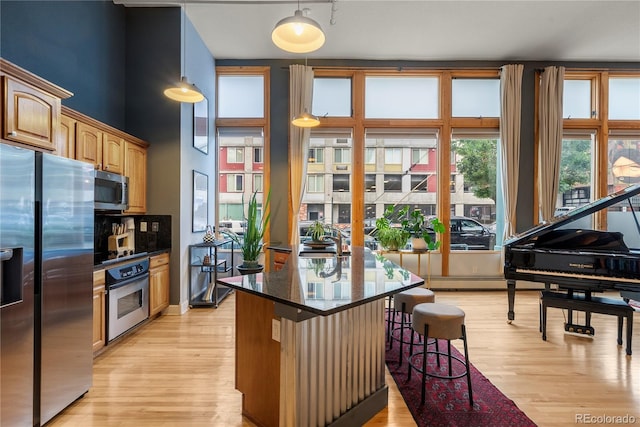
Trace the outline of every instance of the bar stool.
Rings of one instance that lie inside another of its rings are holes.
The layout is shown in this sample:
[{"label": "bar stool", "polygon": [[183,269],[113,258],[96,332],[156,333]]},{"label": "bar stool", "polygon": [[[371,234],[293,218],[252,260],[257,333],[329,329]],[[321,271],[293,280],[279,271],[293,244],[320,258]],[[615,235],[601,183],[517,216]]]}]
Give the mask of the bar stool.
[{"label": "bar stool", "polygon": [[[398,361],[400,366],[402,366],[403,352],[403,344],[409,344],[404,338],[404,334],[405,328],[411,330],[411,313],[416,305],[426,303],[432,303],[436,300],[434,292],[428,289],[420,287],[416,287],[395,294],[393,300],[393,310],[388,319],[388,331],[389,349],[392,348],[394,340],[398,341],[400,346]],[[396,315],[400,312],[400,317],[399,326],[396,327]],[[398,336],[393,335],[397,330]]]},{"label": "bar stool", "polygon": [[[456,306],[438,303],[417,304],[413,309],[412,318],[412,329],[418,334],[423,336],[425,342],[422,352],[413,353],[414,339],[413,332],[411,338],[408,362],[408,380],[410,380],[412,369],[422,373],[421,403],[425,403],[425,396],[426,376],[444,379],[455,379],[467,376],[467,381],[470,407],[473,407],[473,400],[466,332],[464,321],[465,312]],[[438,367],[440,367],[440,355],[447,356],[448,364],[448,375],[441,374],[434,372],[428,372],[427,365],[427,354],[434,354],[436,358]],[[447,352],[440,352],[436,346],[436,351],[428,351],[427,338],[441,339],[447,340]],[[455,339],[462,339],[464,346],[464,358],[459,357],[451,354],[451,342]],[[454,374],[452,363],[458,363],[465,367],[463,372]],[[414,360],[420,355],[423,362],[419,365]]]}]

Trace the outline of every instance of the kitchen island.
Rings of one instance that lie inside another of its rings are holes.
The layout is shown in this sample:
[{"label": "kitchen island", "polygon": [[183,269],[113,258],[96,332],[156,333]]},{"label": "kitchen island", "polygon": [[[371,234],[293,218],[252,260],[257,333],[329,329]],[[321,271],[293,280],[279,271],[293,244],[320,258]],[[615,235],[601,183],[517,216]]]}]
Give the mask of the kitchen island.
[{"label": "kitchen island", "polygon": [[260,426],[345,426],[362,425],[387,405],[388,391],[385,381],[385,297],[424,284],[423,279],[363,247],[353,248],[349,257],[323,253],[299,254],[298,248],[294,247],[282,270],[218,279],[219,284],[236,289],[236,342],[236,389],[243,393],[243,415]]}]

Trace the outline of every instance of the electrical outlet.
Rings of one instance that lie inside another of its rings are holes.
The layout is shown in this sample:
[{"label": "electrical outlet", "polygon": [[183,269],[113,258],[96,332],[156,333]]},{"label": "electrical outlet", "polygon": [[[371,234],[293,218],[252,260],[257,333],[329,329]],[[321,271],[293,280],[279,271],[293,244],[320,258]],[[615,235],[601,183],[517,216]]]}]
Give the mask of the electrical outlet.
[{"label": "electrical outlet", "polygon": [[147,222],[140,222],[140,231],[143,232],[147,232]]},{"label": "electrical outlet", "polygon": [[159,222],[152,222],[151,228],[152,230],[152,232],[158,232],[159,230]]},{"label": "electrical outlet", "polygon": [[280,321],[276,319],[272,319],[272,339],[275,341],[280,342]]}]

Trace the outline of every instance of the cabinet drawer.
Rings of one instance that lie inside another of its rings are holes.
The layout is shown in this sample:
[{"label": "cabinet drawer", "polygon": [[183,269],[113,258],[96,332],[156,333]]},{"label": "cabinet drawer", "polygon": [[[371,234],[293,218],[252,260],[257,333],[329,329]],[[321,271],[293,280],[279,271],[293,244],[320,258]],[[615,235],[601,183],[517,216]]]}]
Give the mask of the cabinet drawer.
[{"label": "cabinet drawer", "polygon": [[150,269],[169,263],[169,255],[168,253],[164,253],[150,258]]}]

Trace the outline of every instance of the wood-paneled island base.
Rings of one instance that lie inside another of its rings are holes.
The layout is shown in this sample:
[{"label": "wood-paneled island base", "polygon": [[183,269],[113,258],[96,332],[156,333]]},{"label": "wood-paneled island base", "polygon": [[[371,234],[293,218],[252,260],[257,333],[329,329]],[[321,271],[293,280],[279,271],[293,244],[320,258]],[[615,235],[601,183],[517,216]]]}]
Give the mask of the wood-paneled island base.
[{"label": "wood-paneled island base", "polygon": [[317,257],[299,256],[295,247],[282,270],[250,275],[221,278],[219,284],[237,289],[236,298],[236,387],[243,395],[243,415],[260,426],[345,426],[362,425],[387,405],[387,386],[385,382],[385,297],[424,284],[424,280],[365,248],[352,248],[351,255],[340,257],[321,254]]}]

